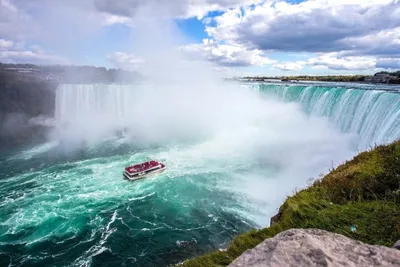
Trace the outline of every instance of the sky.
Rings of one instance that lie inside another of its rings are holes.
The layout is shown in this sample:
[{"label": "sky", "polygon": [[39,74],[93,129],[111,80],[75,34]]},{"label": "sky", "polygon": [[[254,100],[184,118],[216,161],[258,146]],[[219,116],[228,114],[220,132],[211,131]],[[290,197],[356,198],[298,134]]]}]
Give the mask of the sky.
[{"label": "sky", "polygon": [[90,65],[139,70],[146,58],[141,52],[146,48],[161,55],[169,52],[166,47],[178,51],[190,60],[201,60],[209,62],[213,68],[237,75],[303,75],[371,74],[381,70],[392,71],[400,69],[400,0],[216,0],[57,0],[0,0],[0,62],[17,63]]}]

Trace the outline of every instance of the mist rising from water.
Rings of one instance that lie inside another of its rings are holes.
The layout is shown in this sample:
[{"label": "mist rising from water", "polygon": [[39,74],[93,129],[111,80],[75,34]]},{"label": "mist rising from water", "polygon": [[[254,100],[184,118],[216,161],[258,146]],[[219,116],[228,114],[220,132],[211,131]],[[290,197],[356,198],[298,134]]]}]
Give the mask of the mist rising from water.
[{"label": "mist rising from water", "polygon": [[[137,70],[147,78],[146,83],[133,86],[115,86],[109,90],[103,86],[76,86],[73,90],[67,89],[62,84],[58,91],[57,98],[56,116],[58,121],[58,133],[53,134],[60,137],[65,141],[80,145],[80,141],[89,142],[95,142],[127,128],[129,137],[144,139],[153,142],[163,142],[213,132],[211,128],[222,127],[235,116],[235,102],[238,95],[232,95],[233,91],[224,83],[221,75],[213,69],[211,64],[205,61],[189,61],[186,54],[178,48],[185,40],[175,23],[166,14],[156,13],[160,8],[150,3],[138,7],[132,20],[133,27],[132,31],[133,39],[131,51],[141,62]],[[233,102],[229,102],[228,98],[235,98]]]},{"label": "mist rising from water", "polygon": [[[210,244],[216,247],[229,240],[227,236],[212,240],[222,232],[235,235],[242,229],[237,222],[251,221],[251,225],[266,226],[286,195],[292,193],[295,187],[304,186],[308,178],[313,177],[355,154],[349,147],[351,136],[342,134],[326,119],[311,117],[302,112],[300,105],[266,98],[257,92],[233,83],[225,83],[209,63],[188,61],[176,47],[183,38],[172,22],[149,19],[143,15],[136,19],[135,42],[131,50],[145,61],[138,69],[149,77],[147,83],[128,85],[59,85],[56,98],[56,130],[51,137],[56,141],[25,152],[21,156],[9,160],[18,166],[27,164],[29,171],[14,175],[3,185],[4,200],[1,204],[7,216],[2,225],[3,234],[15,233],[4,246],[19,244],[24,247],[17,256],[19,261],[39,257],[41,262],[75,260],[75,263],[91,265],[92,259],[114,261],[114,254],[123,260],[139,254],[143,262],[150,262],[162,254],[169,258],[177,249],[174,238],[202,237],[200,248],[210,249]],[[122,179],[121,172],[128,164],[142,161],[147,157],[159,159],[166,164],[168,170],[161,175],[131,183]],[[35,157],[42,153],[44,161],[57,156],[53,152],[58,140],[67,150],[88,149],[89,155],[56,159],[54,166],[41,167]],[[103,147],[106,151],[110,143],[113,147],[129,149],[114,149],[118,154],[101,153]],[[140,150],[129,150],[131,145],[145,148]],[[150,241],[157,245],[148,247]]]},{"label": "mist rising from water", "polygon": [[[196,61],[188,61],[182,53],[176,48],[183,39],[173,22],[149,19],[145,16],[137,16],[136,20],[134,52],[145,61],[140,67],[140,71],[150,78],[146,83],[133,85],[61,85],[57,92],[56,114],[59,127],[54,137],[60,139],[70,148],[76,145],[98,143],[105,139],[120,136],[126,143],[139,144],[143,147],[162,146],[168,150],[163,155],[171,165],[180,163],[193,168],[204,165],[205,160],[213,164],[229,167],[239,163],[251,169],[244,174],[232,174],[232,179],[226,187],[230,191],[245,195],[250,204],[260,201],[271,206],[268,215],[272,215],[284,196],[292,192],[294,187],[303,186],[308,178],[316,176],[354,154],[350,148],[351,136],[341,134],[334,125],[321,118],[312,118],[303,113],[299,105],[286,103],[264,98],[258,93],[242,87],[238,84],[224,82],[208,63]],[[268,216],[264,216],[258,223],[268,224]],[[253,171],[251,166],[257,166]]]}]

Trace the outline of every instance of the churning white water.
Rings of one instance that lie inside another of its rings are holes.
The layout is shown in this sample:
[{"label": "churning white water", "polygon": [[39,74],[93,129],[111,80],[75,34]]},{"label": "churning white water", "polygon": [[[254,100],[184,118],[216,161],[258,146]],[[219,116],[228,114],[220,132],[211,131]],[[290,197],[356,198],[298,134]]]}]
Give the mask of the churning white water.
[{"label": "churning white water", "polygon": [[391,92],[380,90],[365,88],[359,85],[358,87],[349,89],[338,87],[332,87],[317,85],[307,86],[273,85],[261,84],[254,86],[261,92],[272,96],[276,96],[283,101],[299,103],[305,112],[311,116],[326,117],[331,121],[344,133],[349,133],[356,134],[355,146],[360,150],[368,149],[371,146],[391,142],[400,138],[400,93],[395,91],[399,87],[391,87]]},{"label": "churning white water", "polygon": [[[177,170],[183,166],[190,168],[193,172],[202,170],[226,172],[229,179],[221,184],[230,190],[246,196],[249,199],[257,199],[260,208],[271,204],[269,214],[273,213],[279,202],[297,186],[302,186],[308,178],[316,176],[351,155],[350,142],[355,136],[343,134],[327,119],[308,116],[301,110],[301,106],[294,103],[283,103],[276,100],[265,98],[259,93],[234,85],[221,83],[217,88],[182,88],[173,84],[160,88],[148,85],[61,85],[57,92],[57,119],[60,127],[64,127],[59,138],[67,140],[84,140],[88,143],[114,136],[121,130],[125,142],[138,145],[143,148],[160,147],[162,152],[155,156],[168,161],[172,168],[176,166]],[[264,225],[270,220],[268,216],[263,215],[258,220],[259,225]]]},{"label": "churning white water", "polygon": [[[0,263],[34,264],[43,265],[63,262],[74,265],[145,265],[149,263],[162,266],[180,261],[194,255],[225,246],[234,235],[254,227],[265,227],[287,195],[292,193],[295,188],[306,186],[308,178],[313,178],[355,155],[360,145],[377,141],[388,141],[398,138],[398,97],[394,94],[376,98],[365,95],[374,93],[336,88],[324,89],[308,87],[257,87],[255,91],[248,87],[222,83],[213,86],[208,83],[197,83],[190,87],[171,82],[159,87],[153,84],[117,85],[59,85],[56,99],[56,127],[51,137],[51,142],[2,161],[0,172],[8,179],[0,180],[0,211],[3,215],[0,227]],[[149,158],[161,160],[167,167],[167,171],[160,175],[133,183],[122,180],[122,170],[126,166]],[[19,246],[18,253],[13,252],[14,246]],[[374,117],[379,112],[380,119]]]}]

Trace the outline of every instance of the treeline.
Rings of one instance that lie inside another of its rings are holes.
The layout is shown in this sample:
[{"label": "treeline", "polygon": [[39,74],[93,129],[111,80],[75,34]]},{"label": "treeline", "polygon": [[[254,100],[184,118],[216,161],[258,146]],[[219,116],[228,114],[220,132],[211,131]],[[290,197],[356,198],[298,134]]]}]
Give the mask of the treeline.
[{"label": "treeline", "polygon": [[[135,82],[144,78],[139,73],[115,68],[108,69],[104,67],[86,66],[77,66],[73,65],[69,66],[59,65],[45,65],[23,64],[18,64],[0,63],[0,72],[5,73],[13,73],[19,77],[14,77],[14,79],[24,79],[24,78],[40,80],[52,80],[59,83],[104,83]],[[12,76],[8,75],[8,79]]]},{"label": "treeline", "polygon": [[344,75],[338,76],[308,76],[302,75],[304,76],[292,76],[284,77],[288,80],[292,80],[319,81],[338,82],[358,82],[366,80],[364,79],[371,76],[364,75],[360,75],[348,76]]},{"label": "treeline", "polygon": [[392,76],[399,77],[400,79],[400,71],[392,72],[382,71],[375,74],[387,74]]},{"label": "treeline", "polygon": [[358,82],[363,81],[368,77],[372,77],[370,76],[364,75],[344,76],[346,75],[340,76],[314,76],[303,75],[299,76],[288,76],[280,77],[274,76],[276,77],[258,76],[253,77],[247,76],[243,78],[245,79],[259,81],[271,79],[275,80],[290,81],[319,81],[340,82]]},{"label": "treeline", "polygon": [[278,80],[290,82],[305,81],[310,81],[333,82],[373,82],[380,83],[382,79],[377,78],[378,74],[385,74],[389,76],[385,79],[384,78],[384,83],[393,84],[400,84],[400,71],[390,72],[383,71],[377,73],[373,75],[336,75],[314,76],[305,75],[293,76],[276,77],[266,76],[247,76],[242,78],[251,81],[259,81],[274,80]]}]

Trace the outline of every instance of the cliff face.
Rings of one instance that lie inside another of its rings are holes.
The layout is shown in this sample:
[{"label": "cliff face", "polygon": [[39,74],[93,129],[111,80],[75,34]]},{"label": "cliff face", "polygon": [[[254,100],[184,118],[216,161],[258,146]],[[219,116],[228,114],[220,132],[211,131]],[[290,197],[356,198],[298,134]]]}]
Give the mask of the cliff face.
[{"label": "cliff face", "polygon": [[254,230],[236,237],[224,251],[218,251],[186,261],[182,266],[227,266],[244,252],[255,247],[266,239],[274,236],[286,230],[294,228],[306,228],[322,229],[373,245],[392,247],[400,237],[400,140],[389,145],[382,145],[368,152],[364,152],[332,171],[322,179],[317,181],[311,186],[288,198],[280,208],[278,213],[271,221],[271,226],[260,230]]},{"label": "cliff face", "polygon": [[58,84],[51,82],[13,73],[0,72],[0,150],[5,148],[14,147],[32,142],[37,142],[41,141],[45,138],[48,128],[45,124],[45,119],[54,117],[55,94]]},{"label": "cliff face", "polygon": [[285,266],[289,267],[308,266],[377,266],[384,266],[389,267],[400,266],[400,251],[386,247],[369,245],[340,235],[317,229],[292,229],[283,232],[272,238],[267,239],[252,249],[246,251],[229,266],[232,267],[276,267]]},{"label": "cliff face", "polygon": [[103,67],[83,66],[61,66],[57,65],[49,66],[40,66],[29,64],[6,64],[0,62],[0,151],[6,149],[44,141],[49,130],[47,118],[52,118],[54,115],[55,95],[58,84],[65,83],[81,84],[102,83],[130,83],[144,80],[144,77],[137,72],[127,71],[119,69],[107,69]]}]

